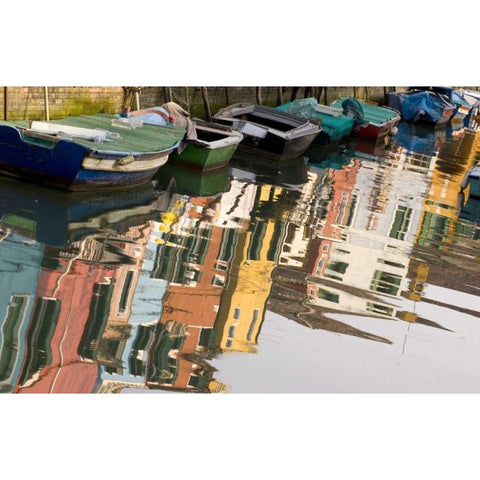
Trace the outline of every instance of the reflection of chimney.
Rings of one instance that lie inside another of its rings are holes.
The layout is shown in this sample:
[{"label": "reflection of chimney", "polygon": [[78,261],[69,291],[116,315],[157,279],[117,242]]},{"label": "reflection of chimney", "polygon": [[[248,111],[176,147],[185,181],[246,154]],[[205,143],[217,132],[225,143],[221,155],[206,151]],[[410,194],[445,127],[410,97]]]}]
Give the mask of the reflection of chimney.
[{"label": "reflection of chimney", "polygon": [[424,287],[428,277],[429,269],[429,265],[419,264],[415,265],[411,268],[412,275],[408,287],[408,291],[403,293],[404,298],[415,301],[421,301],[421,294],[423,293]]},{"label": "reflection of chimney", "polygon": [[221,382],[216,380],[212,380],[208,385],[208,388],[211,393],[227,393],[228,391],[228,386]]},{"label": "reflection of chimney", "polygon": [[419,316],[412,312],[403,311],[397,313],[397,317],[401,320],[406,321],[412,323],[416,322]]}]

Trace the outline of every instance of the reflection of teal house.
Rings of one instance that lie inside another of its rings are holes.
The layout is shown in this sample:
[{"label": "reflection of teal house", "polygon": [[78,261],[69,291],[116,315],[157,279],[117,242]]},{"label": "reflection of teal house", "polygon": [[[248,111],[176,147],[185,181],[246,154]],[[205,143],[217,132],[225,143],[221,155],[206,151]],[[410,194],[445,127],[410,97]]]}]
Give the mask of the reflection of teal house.
[{"label": "reflection of teal house", "polygon": [[8,392],[12,391],[17,381],[25,354],[26,332],[32,312],[35,301],[38,277],[40,273],[44,245],[38,243],[14,233],[10,233],[2,238],[0,242],[0,392]]}]

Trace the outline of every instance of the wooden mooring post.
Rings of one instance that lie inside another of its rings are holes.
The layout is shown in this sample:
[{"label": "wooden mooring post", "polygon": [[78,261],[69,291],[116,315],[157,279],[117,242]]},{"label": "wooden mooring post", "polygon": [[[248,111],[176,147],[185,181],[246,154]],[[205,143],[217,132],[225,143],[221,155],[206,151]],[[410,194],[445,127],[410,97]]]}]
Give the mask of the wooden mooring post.
[{"label": "wooden mooring post", "polygon": [[283,100],[283,87],[278,87],[277,90],[277,105],[282,105],[284,103]]},{"label": "wooden mooring post", "polygon": [[211,118],[211,113],[209,103],[207,87],[201,87],[202,96],[203,100],[206,117],[207,121],[211,121],[212,117]]},{"label": "wooden mooring post", "polygon": [[4,108],[4,120],[7,121],[8,119],[8,100],[7,87],[4,87]]},{"label": "wooden mooring post", "polygon": [[262,96],[261,87],[256,87],[256,100],[258,105],[262,105]]},{"label": "wooden mooring post", "polygon": [[229,87],[224,87],[225,98],[226,106],[230,105],[229,95],[228,88]]},{"label": "wooden mooring post", "polygon": [[45,86],[44,89],[44,101],[45,117],[46,121],[49,121],[49,104],[48,87]]},{"label": "wooden mooring post", "polygon": [[164,95],[165,103],[171,102],[172,100],[172,94],[171,87],[164,87]]}]

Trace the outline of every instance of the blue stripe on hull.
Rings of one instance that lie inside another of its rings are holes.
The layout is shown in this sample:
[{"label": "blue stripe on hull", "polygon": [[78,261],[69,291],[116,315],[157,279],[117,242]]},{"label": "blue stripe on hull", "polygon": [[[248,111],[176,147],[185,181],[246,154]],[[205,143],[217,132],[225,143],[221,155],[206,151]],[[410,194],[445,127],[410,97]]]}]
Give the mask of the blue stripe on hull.
[{"label": "blue stripe on hull", "polygon": [[55,143],[25,141],[17,128],[1,125],[0,130],[0,172],[26,180],[72,190],[91,190],[97,188],[119,188],[140,185],[148,182],[159,168],[138,172],[113,172],[94,170],[86,170],[81,167],[84,157],[90,152],[88,148],[70,141],[60,140]]}]

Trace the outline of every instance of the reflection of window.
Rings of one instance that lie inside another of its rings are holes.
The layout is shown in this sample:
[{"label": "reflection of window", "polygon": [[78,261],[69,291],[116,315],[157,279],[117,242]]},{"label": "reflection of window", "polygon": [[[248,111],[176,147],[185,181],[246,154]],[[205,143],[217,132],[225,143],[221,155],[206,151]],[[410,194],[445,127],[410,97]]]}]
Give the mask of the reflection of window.
[{"label": "reflection of window", "polygon": [[247,259],[252,260],[260,260],[260,253],[264,236],[265,236],[267,225],[265,222],[259,221],[255,224],[251,238],[247,254]]},{"label": "reflection of window", "polygon": [[334,271],[341,274],[345,274],[346,271],[349,264],[345,262],[337,261],[332,261],[327,264],[327,268],[330,270]]},{"label": "reflection of window", "polygon": [[234,309],[233,318],[237,320],[241,317],[240,316],[241,309],[237,307]]},{"label": "reflection of window", "polygon": [[213,328],[202,328],[201,331],[199,338],[198,345],[200,346],[207,347],[213,345],[215,341],[215,336],[216,330]]},{"label": "reflection of window", "polygon": [[370,289],[376,292],[381,293],[392,295],[396,295],[398,292],[402,277],[401,276],[379,270],[376,270],[371,284]]},{"label": "reflection of window", "polygon": [[3,341],[0,345],[0,381],[4,380],[10,376],[15,365],[17,358],[19,340],[18,337],[18,331],[25,316],[29,301],[29,297],[25,295],[13,295],[8,306],[7,314],[4,320],[2,329]]},{"label": "reflection of window", "polygon": [[391,261],[383,259],[378,259],[377,262],[383,264],[398,268],[403,268],[401,269],[407,268],[402,264]]},{"label": "reflection of window", "polygon": [[392,316],[393,312],[393,308],[383,305],[370,302],[367,302],[367,310],[375,313],[384,314],[390,316]]},{"label": "reflection of window", "polygon": [[247,341],[251,341],[254,330],[256,324],[258,319],[259,309],[255,309],[253,313],[253,318],[248,331],[247,336]]},{"label": "reflection of window", "polygon": [[233,344],[233,340],[232,339],[228,339],[226,342],[226,346],[227,348],[231,348]]},{"label": "reflection of window", "polygon": [[406,206],[398,205],[395,213],[395,217],[391,228],[389,233],[389,237],[401,240],[404,240],[410,224],[412,213],[412,209]]},{"label": "reflection of window", "polygon": [[229,338],[233,338],[234,336],[236,327],[234,326],[230,326],[228,330],[228,336]]},{"label": "reflection of window", "polygon": [[24,366],[20,380],[20,384],[23,384],[42,368],[51,364],[52,360],[52,354],[51,343],[60,313],[61,305],[61,301],[51,298],[38,298],[36,303],[26,341],[27,352]]},{"label": "reflection of window", "polygon": [[188,386],[194,387],[198,387],[199,383],[200,377],[195,375],[190,375],[188,383]]},{"label": "reflection of window", "polygon": [[125,279],[119,304],[119,314],[121,314],[125,313],[127,308],[129,295],[131,289],[134,273],[133,271],[128,271]]},{"label": "reflection of window", "polygon": [[214,286],[218,286],[223,287],[225,284],[225,277],[221,275],[215,274],[212,280],[212,285]]},{"label": "reflection of window", "polygon": [[327,301],[334,303],[339,303],[339,295],[329,291],[322,289],[319,288],[317,293],[318,297]]}]

